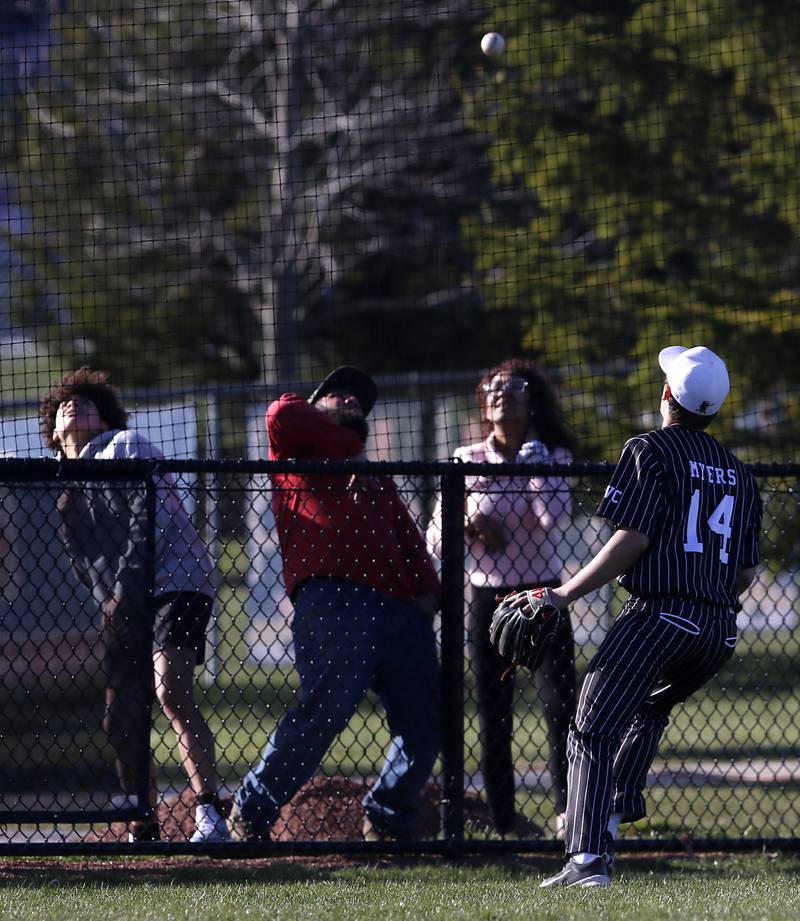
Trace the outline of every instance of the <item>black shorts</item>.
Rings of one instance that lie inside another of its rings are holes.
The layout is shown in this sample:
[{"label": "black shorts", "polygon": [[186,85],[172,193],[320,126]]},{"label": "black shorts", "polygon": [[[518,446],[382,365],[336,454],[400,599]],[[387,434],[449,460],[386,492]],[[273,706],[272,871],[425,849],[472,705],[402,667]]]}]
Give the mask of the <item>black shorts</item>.
[{"label": "black shorts", "polygon": [[203,664],[205,657],[205,644],[206,632],[213,610],[213,602],[211,598],[199,592],[171,592],[158,596],[155,600],[155,615],[153,640],[155,648],[192,648],[196,655],[196,665]]},{"label": "black shorts", "polygon": [[104,647],[103,666],[107,680],[114,686],[123,685],[139,674],[152,674],[152,649],[191,648],[195,653],[195,665],[203,664],[205,656],[205,634],[213,609],[213,600],[199,592],[173,592],[163,594],[155,599],[152,645],[149,626],[139,610],[126,606],[121,610],[117,610],[111,618],[104,617],[102,629]]}]

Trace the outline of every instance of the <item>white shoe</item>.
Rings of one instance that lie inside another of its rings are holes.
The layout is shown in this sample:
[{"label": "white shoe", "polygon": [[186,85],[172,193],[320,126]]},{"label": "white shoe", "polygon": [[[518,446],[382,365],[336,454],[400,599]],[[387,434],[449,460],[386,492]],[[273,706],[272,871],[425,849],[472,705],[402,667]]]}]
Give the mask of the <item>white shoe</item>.
[{"label": "white shoe", "polygon": [[226,822],[218,812],[213,804],[197,804],[195,814],[196,829],[190,839],[190,843],[216,843],[230,841],[231,836]]},{"label": "white shoe", "polygon": [[563,869],[557,874],[540,883],[539,888],[544,889],[558,887],[582,887],[589,888],[610,886],[612,883],[610,870],[603,855],[598,857],[586,864],[578,864],[572,859],[568,860]]}]

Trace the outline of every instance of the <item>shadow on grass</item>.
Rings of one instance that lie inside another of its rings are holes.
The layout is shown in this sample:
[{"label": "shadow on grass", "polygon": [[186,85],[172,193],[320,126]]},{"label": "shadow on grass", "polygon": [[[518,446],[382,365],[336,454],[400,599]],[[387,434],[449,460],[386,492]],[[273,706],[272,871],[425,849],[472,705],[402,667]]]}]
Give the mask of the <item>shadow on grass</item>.
[{"label": "shadow on grass", "polygon": [[[213,858],[117,858],[95,859],[73,858],[0,858],[0,888],[53,889],[60,887],[117,888],[145,886],[186,887],[240,884],[281,885],[305,884],[372,874],[387,878],[413,873],[416,879],[429,875],[432,881],[440,879],[442,872],[481,872],[509,882],[525,881],[554,872],[563,863],[563,857],[513,856],[497,857],[476,856],[455,860],[446,858],[388,857],[369,860],[337,857],[238,860],[217,860]],[[662,877],[677,876],[698,878],[709,874],[719,875],[735,868],[737,875],[758,876],[769,858],[763,855],[642,856],[633,854],[617,858],[616,875],[632,878],[644,875]],[[797,870],[797,858],[785,857],[780,860]]]},{"label": "shadow on grass", "polygon": [[0,889],[22,885],[28,888],[49,888],[79,885],[91,887],[180,886],[193,887],[199,885],[255,883],[272,884],[290,884],[325,880],[342,867],[328,866],[323,862],[286,860],[227,861],[210,858],[130,859],[117,858],[96,860],[62,858],[55,860],[21,859],[0,861]]}]

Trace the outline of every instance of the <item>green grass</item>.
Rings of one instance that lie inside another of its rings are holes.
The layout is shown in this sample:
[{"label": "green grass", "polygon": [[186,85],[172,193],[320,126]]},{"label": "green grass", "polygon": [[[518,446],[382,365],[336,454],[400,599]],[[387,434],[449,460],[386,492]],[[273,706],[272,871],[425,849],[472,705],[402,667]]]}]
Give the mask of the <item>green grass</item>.
[{"label": "green grass", "polygon": [[691,921],[783,921],[800,915],[797,859],[760,856],[739,858],[653,859],[622,859],[614,887],[604,890],[539,891],[540,879],[557,869],[558,861],[519,857],[495,862],[448,863],[443,861],[337,865],[320,861],[277,861],[235,865],[198,859],[166,861],[155,870],[150,863],[104,861],[96,870],[67,860],[30,863],[29,869],[16,862],[11,873],[0,859],[0,918],[21,921],[104,917],[111,921],[212,918],[216,921],[261,917],[276,921],[311,919],[323,921],[394,921],[411,918],[469,921],[583,921],[587,918],[608,921],[679,919]]},{"label": "green grass", "polygon": [[[673,766],[683,759],[694,763],[716,757],[722,761],[752,757],[796,757],[800,744],[797,694],[785,689],[740,695],[718,686],[676,710],[659,755]],[[792,837],[800,825],[800,798],[796,783],[763,785],[654,786],[648,793],[649,818],[625,832],[647,837],[689,832],[699,837]],[[274,727],[292,701],[294,675],[250,669],[235,682],[207,690],[203,705],[216,737],[222,776],[233,787],[259,755]],[[378,702],[370,695],[323,760],[323,773],[374,777],[389,739]],[[547,751],[545,725],[536,696],[523,686],[518,698],[515,739],[517,766],[543,769]],[[177,758],[172,734],[163,716],[157,715],[153,739],[161,780],[181,787],[185,782]],[[548,789],[518,790],[518,809],[541,826],[551,821],[554,809]],[[104,742],[99,734],[90,748],[85,742],[86,726],[70,725],[80,714],[80,708],[64,711],[66,735],[65,749],[82,748],[72,756],[79,766],[94,749],[99,757]],[[30,767],[36,724],[33,712],[27,729],[18,728],[10,761]],[[470,773],[478,770],[477,722],[473,706],[468,705],[465,722],[466,766]]]},{"label": "green grass", "polygon": [[[789,632],[744,638],[731,661],[707,688],[675,710],[659,755],[673,767],[680,762],[758,758],[795,758],[800,750],[800,639]],[[243,607],[245,595],[238,576],[241,562],[233,552],[228,562],[223,602],[221,657],[226,666],[216,685],[197,692],[216,737],[221,775],[233,787],[260,755],[272,730],[294,700],[298,682],[292,668],[266,669],[248,661],[242,637],[247,622]],[[782,837],[795,835],[800,823],[798,783],[692,787],[678,785],[654,787],[647,796],[651,816],[628,833],[647,836],[690,832],[698,836],[745,837]],[[19,766],[16,788],[28,783],[35,772],[52,774],[52,755],[42,749],[38,731],[48,717],[59,727],[62,750],[70,756],[59,763],[63,775],[65,760],[78,770],[111,770],[102,729],[102,689],[75,684],[67,687],[17,695],[0,716],[0,730],[7,748],[6,763]],[[321,772],[369,777],[377,774],[388,738],[380,707],[371,694],[324,758]],[[518,673],[514,754],[519,768],[543,769],[547,754],[546,727],[537,693],[523,670]],[[164,717],[157,714],[153,739],[161,783],[185,784],[171,732]],[[479,749],[471,676],[467,671],[465,715],[466,770],[477,772]],[[549,790],[519,790],[518,808],[538,824],[552,820],[553,808]],[[584,670],[591,648],[579,649],[579,670]]]}]

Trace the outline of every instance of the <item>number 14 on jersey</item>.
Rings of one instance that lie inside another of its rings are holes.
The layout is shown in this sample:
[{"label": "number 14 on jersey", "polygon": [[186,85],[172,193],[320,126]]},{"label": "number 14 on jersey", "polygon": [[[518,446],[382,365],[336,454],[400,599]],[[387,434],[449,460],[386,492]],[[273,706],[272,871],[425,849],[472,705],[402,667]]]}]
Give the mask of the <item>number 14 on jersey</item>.
[{"label": "number 14 on jersey", "polygon": [[[722,564],[727,564],[729,557],[729,549],[732,532],[731,523],[734,510],[734,497],[730,495],[725,495],[708,518],[706,524],[709,530],[720,537],[719,559]],[[683,547],[686,553],[703,553],[706,546],[699,535],[700,490],[696,489],[692,493],[687,522],[685,540]]]}]

